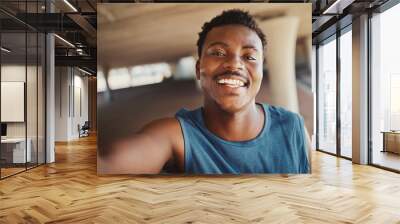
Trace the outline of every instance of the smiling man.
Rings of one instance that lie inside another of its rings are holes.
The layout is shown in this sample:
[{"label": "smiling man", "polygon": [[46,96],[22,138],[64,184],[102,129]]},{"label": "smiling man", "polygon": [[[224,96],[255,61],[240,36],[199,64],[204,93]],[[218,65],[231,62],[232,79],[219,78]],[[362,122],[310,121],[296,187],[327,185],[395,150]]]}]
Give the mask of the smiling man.
[{"label": "smiling man", "polygon": [[173,162],[179,171],[190,174],[217,174],[230,173],[234,174],[249,173],[309,173],[309,161],[307,153],[308,139],[304,128],[303,119],[297,114],[281,108],[262,103],[256,103],[255,98],[260,89],[263,76],[264,51],[266,44],[265,36],[249,13],[237,9],[226,11],[204,24],[197,43],[199,58],[196,65],[196,77],[200,82],[204,96],[204,106],[192,111],[181,109],[174,118],[166,118],[154,121],[147,125],[131,139],[121,141],[114,145],[111,153],[108,157],[100,159],[105,163],[107,173],[132,173],[136,174],[159,173],[168,161]]}]

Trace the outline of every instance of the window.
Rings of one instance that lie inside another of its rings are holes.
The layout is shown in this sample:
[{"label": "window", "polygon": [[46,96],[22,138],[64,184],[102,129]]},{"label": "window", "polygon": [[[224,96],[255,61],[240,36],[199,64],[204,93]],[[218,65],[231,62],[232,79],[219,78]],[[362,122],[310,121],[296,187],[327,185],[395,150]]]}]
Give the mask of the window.
[{"label": "window", "polygon": [[342,35],[340,37],[340,154],[345,157],[352,158],[352,38],[351,25],[348,28],[344,30]]},{"label": "window", "polygon": [[318,138],[318,149],[324,151],[332,153],[336,153],[336,40],[334,35],[333,37],[329,38],[327,42],[320,45],[318,49],[318,94]]},{"label": "window", "polygon": [[371,107],[370,115],[372,124],[371,125],[372,154],[371,155],[373,164],[397,170],[400,170],[400,99],[400,64],[398,60],[400,49],[400,32],[397,28],[400,20],[400,3],[393,7],[379,14],[375,14],[371,19],[372,36],[371,51],[372,68],[371,75],[371,96],[370,101]]}]

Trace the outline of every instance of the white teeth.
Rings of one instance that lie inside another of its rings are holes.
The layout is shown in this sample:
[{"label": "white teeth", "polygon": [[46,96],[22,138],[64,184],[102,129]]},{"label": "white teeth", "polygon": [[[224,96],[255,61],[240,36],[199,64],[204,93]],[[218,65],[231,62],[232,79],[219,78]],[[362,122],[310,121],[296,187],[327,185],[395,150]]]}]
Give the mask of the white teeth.
[{"label": "white teeth", "polygon": [[236,86],[240,86],[240,87],[244,86],[244,82],[240,81],[242,80],[230,79],[221,79],[217,81],[217,83],[222,84],[226,84]]}]

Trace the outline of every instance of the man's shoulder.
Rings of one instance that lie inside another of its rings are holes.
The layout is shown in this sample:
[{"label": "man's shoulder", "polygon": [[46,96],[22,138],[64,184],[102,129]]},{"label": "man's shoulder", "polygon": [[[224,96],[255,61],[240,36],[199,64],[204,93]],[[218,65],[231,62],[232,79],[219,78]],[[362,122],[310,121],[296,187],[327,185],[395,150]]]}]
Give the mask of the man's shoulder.
[{"label": "man's shoulder", "polygon": [[194,115],[201,110],[201,107],[191,110],[186,108],[182,108],[176,112],[175,117],[178,118],[187,118],[192,116],[196,116]]},{"label": "man's shoulder", "polygon": [[277,120],[280,122],[288,122],[290,123],[302,121],[302,116],[297,113],[290,111],[287,109],[283,107],[279,106],[269,105],[268,107],[268,111],[270,114],[270,115],[273,120]]},{"label": "man's shoulder", "polygon": [[140,133],[145,134],[149,136],[155,140],[168,141],[171,146],[174,149],[179,149],[183,147],[183,138],[181,128],[179,122],[176,118],[172,117],[166,117],[164,118],[158,119],[151,122],[146,125],[140,132]]},{"label": "man's shoulder", "polygon": [[302,116],[298,114],[283,107],[277,106],[269,106],[268,110],[267,110],[270,114],[270,121],[272,124],[272,126],[279,127],[283,128],[286,132],[295,133],[299,132],[302,133],[304,128],[304,122]]},{"label": "man's shoulder", "polygon": [[182,108],[176,113],[174,117],[166,117],[154,120],[146,125],[140,132],[155,132],[164,134],[169,135],[174,135],[181,134],[182,130],[181,131],[181,126],[182,120],[186,122],[191,122],[196,119],[196,115],[198,111],[202,108],[198,108],[194,110],[189,110],[185,108]]},{"label": "man's shoulder", "polygon": [[180,127],[179,128],[179,123],[177,119],[173,117],[165,117],[163,118],[157,119],[152,121],[143,127],[140,131],[141,132],[162,132],[167,134],[175,131],[179,131]]},{"label": "man's shoulder", "polygon": [[178,122],[175,118],[169,117],[164,117],[166,118],[162,118],[154,120],[149,123],[148,123],[140,130],[139,130],[138,134],[142,134],[147,136],[155,140],[157,139],[161,140],[167,140],[170,142],[179,137],[180,131],[180,127]]}]

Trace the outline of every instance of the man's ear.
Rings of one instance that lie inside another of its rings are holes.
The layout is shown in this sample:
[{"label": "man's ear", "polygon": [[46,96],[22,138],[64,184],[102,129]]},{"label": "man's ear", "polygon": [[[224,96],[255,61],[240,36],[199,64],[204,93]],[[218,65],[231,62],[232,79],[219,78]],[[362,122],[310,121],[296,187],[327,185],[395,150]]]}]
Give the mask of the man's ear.
[{"label": "man's ear", "polygon": [[199,58],[196,62],[196,76],[197,80],[200,80],[200,65]]}]

